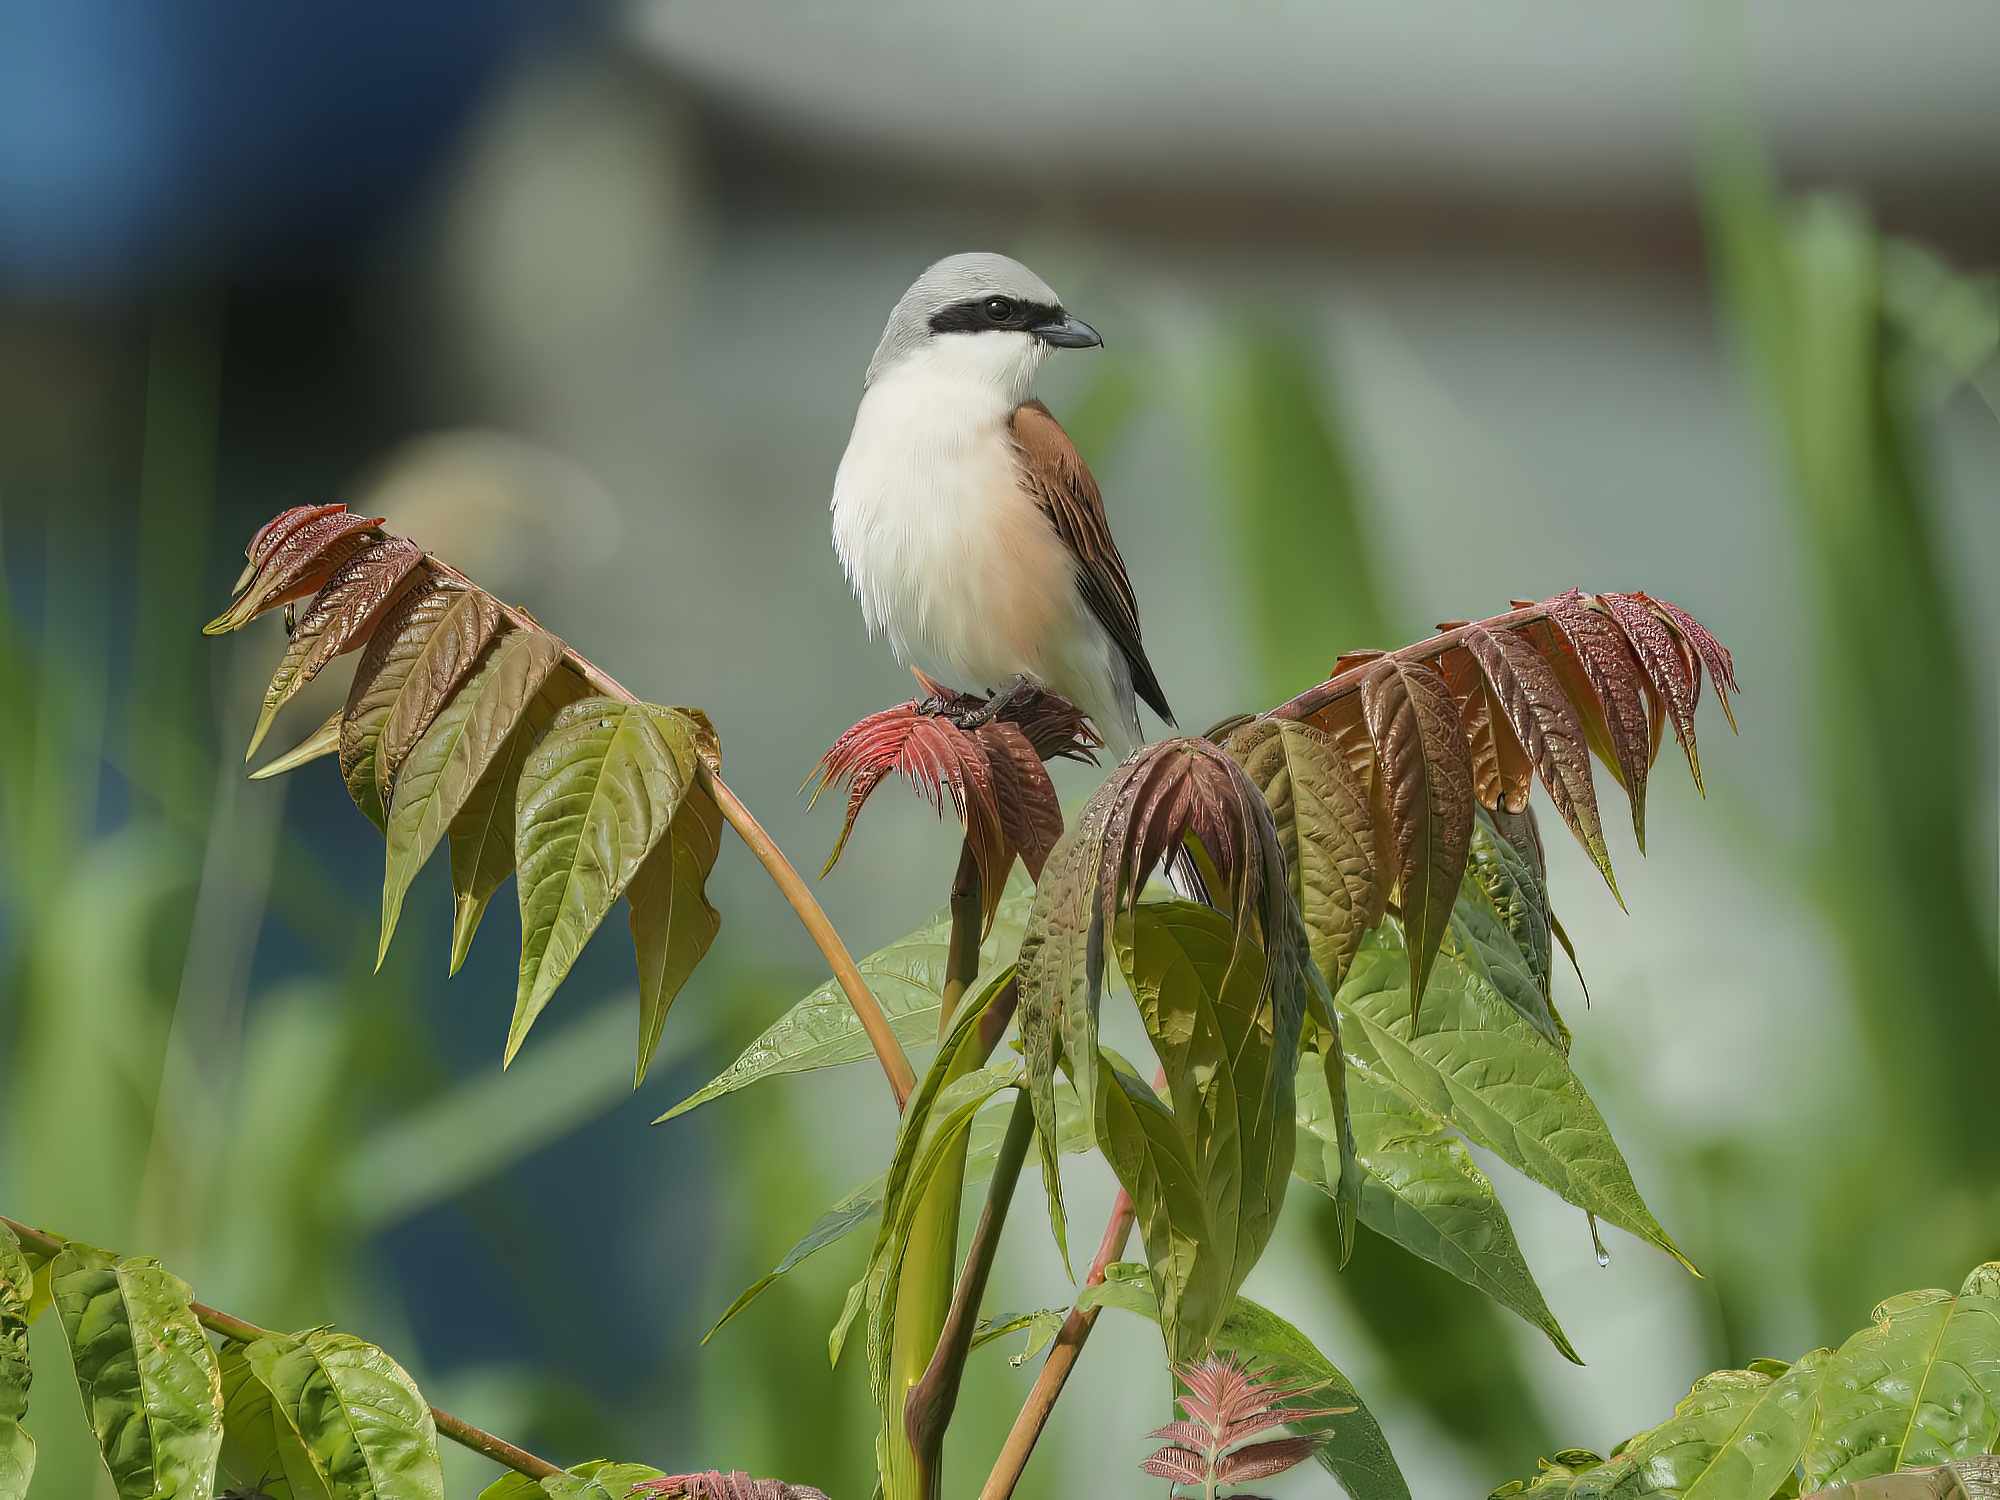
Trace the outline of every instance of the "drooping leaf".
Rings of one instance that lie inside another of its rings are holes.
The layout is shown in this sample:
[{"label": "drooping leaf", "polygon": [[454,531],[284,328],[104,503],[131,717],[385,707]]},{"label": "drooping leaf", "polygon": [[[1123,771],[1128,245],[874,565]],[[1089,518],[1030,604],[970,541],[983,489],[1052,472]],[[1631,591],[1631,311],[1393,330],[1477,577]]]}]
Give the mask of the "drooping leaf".
[{"label": "drooping leaf", "polygon": [[[1262,947],[1246,939],[1224,913],[1186,902],[1146,902],[1135,909],[1121,955],[1141,1014],[1167,1080],[1172,1109],[1166,1120],[1180,1137],[1179,1151],[1165,1151],[1153,1091],[1121,1077],[1120,1098],[1107,1104],[1100,1143],[1135,1202],[1175,1360],[1195,1359],[1276,1226],[1294,1156],[1293,1076],[1298,1053],[1285,1044]],[[1196,1204],[1166,1178],[1188,1171]]]},{"label": "drooping leaf", "polygon": [[1230,736],[1226,744],[1265,798],[1292,874],[1294,896],[1305,924],[1312,954],[1331,990],[1338,990],[1362,934],[1382,920],[1389,885],[1381,866],[1367,789],[1353,772],[1339,746],[1318,729],[1292,720],[1256,719]]},{"label": "drooping leaf", "polygon": [[1688,761],[1697,789],[1702,785],[1694,728],[1695,714],[1700,692],[1700,661],[1675,630],[1652,607],[1646,596],[1608,593],[1595,596],[1625,634],[1663,706],[1665,715]]},{"label": "drooping leaf", "polygon": [[420,579],[382,617],[357,665],[342,719],[340,749],[342,772],[356,803],[380,828],[386,825],[387,806],[397,776],[416,743],[440,709],[471,673],[502,624],[498,603],[482,592]]},{"label": "drooping leaf", "polygon": [[515,838],[523,937],[519,987],[505,1055],[509,1062],[586,942],[667,831],[697,775],[699,725],[678,710],[590,697],[560,710],[522,765],[515,809]]},{"label": "drooping leaf", "polygon": [[1495,701],[1536,770],[1555,807],[1590,855],[1615,895],[1616,886],[1602,832],[1583,724],[1554,671],[1526,641],[1510,630],[1492,630],[1473,624],[1464,630],[1465,645],[1489,683]]},{"label": "drooping leaf", "polygon": [[1645,847],[1644,814],[1647,777],[1656,743],[1646,706],[1645,679],[1624,631],[1600,608],[1587,605],[1578,591],[1572,590],[1548,602],[1550,620],[1558,634],[1551,664],[1563,679],[1581,715],[1591,747],[1624,786],[1631,805],[1635,836],[1642,853]]},{"label": "drooping leaf", "polygon": [[326,1477],[291,1422],[281,1417],[271,1391],[256,1374],[246,1357],[249,1345],[232,1339],[225,1341],[219,1354],[224,1396],[224,1437],[221,1456],[222,1466],[240,1488],[254,1492],[281,1481],[293,1500],[332,1500]]},{"label": "drooping leaf", "polygon": [[0,1500],[25,1500],[34,1470],[36,1452],[34,1439],[21,1425],[27,1411],[32,1376],[29,1356],[28,1333],[35,1276],[12,1228],[0,1223]]},{"label": "drooping leaf", "polygon": [[289,1464],[297,1454],[332,1500],[443,1500],[444,1489],[435,1428],[429,1409],[410,1377],[383,1351],[352,1336],[321,1327],[296,1336],[270,1334],[251,1342],[242,1353],[251,1375],[268,1391],[279,1432],[278,1448]]},{"label": "drooping leaf", "polygon": [[209,1494],[220,1451],[223,1409],[219,1366],[191,1306],[190,1288],[150,1259],[120,1259],[104,1251],[71,1242],[50,1267],[53,1302],[67,1337],[85,1409],[120,1500],[153,1500],[153,1496]]},{"label": "drooping leaf", "polygon": [[[1478,810],[1466,880],[1454,909],[1449,951],[1566,1054],[1569,1050],[1570,1036],[1550,997],[1553,924],[1547,906],[1546,884],[1536,862],[1532,862],[1501,833],[1496,820],[1510,815]],[[1519,814],[1532,850],[1532,813]]]},{"label": "drooping leaf", "polygon": [[1306,1006],[1306,937],[1290,894],[1290,879],[1269,810],[1251,779],[1231,756],[1207,740],[1169,739],[1148,747],[1125,762],[1101,785],[1052,854],[1039,886],[1020,950],[1020,1026],[1053,1228],[1066,1256],[1066,1235],[1054,1146],[1054,1078],[1059,1056],[1075,1061],[1071,1074],[1087,1117],[1095,1119],[1097,1017],[1111,930],[1161,864],[1182,857],[1202,862],[1221,884],[1238,942],[1262,941],[1270,955],[1277,1043],[1288,1057],[1295,1049]]},{"label": "drooping leaf", "polygon": [[1819,1416],[1801,1461],[1804,1491],[1990,1451],[2000,1442],[2000,1261],[1975,1268],[1956,1295],[1938,1290],[1907,1293],[1875,1308],[1872,1325],[1847,1339],[1828,1364],[1822,1385]]},{"label": "drooping leaf", "polygon": [[1459,963],[1441,963],[1433,977],[1431,997],[1413,1030],[1407,1000],[1408,969],[1394,925],[1386,923],[1367,938],[1337,1001],[1346,1049],[1358,1062],[1396,1084],[1428,1111],[1570,1202],[1686,1261],[1644,1204],[1608,1128],[1561,1051],[1488,985]]},{"label": "drooping leaf", "polygon": [[1413,1017],[1422,1001],[1433,961],[1446,932],[1468,855],[1473,819],[1472,771],[1455,699],[1443,677],[1431,668],[1384,657],[1366,679],[1360,695],[1385,792],[1411,973],[1409,996]]},{"label": "drooping leaf", "polygon": [[414,544],[402,538],[390,537],[367,544],[334,569],[296,626],[270,683],[245,758],[250,758],[262,742],[280,708],[330,661],[362,644],[384,614],[413,582],[421,567],[422,554]]},{"label": "drooping leaf", "polygon": [[[493,768],[518,727],[528,726],[530,740],[556,711],[558,694],[543,695],[566,649],[559,639],[537,631],[503,632],[473,676],[444,705],[412,749],[396,779],[387,822],[383,906],[378,965],[386,955],[409,886]],[[505,850],[508,870],[512,863],[512,787],[502,799],[498,777],[489,787],[489,812],[505,807],[510,825],[504,834],[490,829],[481,835]],[[581,696],[581,684],[566,672],[562,680],[575,686],[571,696]]]},{"label": "drooping leaf", "polygon": [[[1369,1069],[1354,1067],[1347,1071],[1351,1116],[1361,1168],[1359,1218],[1365,1226],[1481,1291],[1541,1330],[1567,1359],[1578,1360],[1534,1280],[1491,1183],[1473,1161],[1463,1142],[1405,1091]],[[1331,1136],[1327,1095],[1314,1067],[1302,1066],[1299,1077],[1298,1123],[1303,1132],[1298,1174],[1322,1190],[1319,1153],[1307,1148],[1312,1140]]]},{"label": "drooping leaf", "polygon": [[[725,1071],[654,1122],[659,1124],[712,1100],[767,1078],[856,1062],[873,1056],[872,1049],[839,984],[829,981],[811,992],[748,1046]],[[944,907],[921,929],[859,961],[858,968],[900,1042],[909,1047],[935,1041],[945,979],[951,916]],[[983,947],[988,963],[978,983],[982,987],[993,966],[1011,963],[1036,891],[1019,884],[1004,897]]]},{"label": "drooping leaf", "polygon": [[670,1005],[715,939],[722,918],[706,898],[706,880],[719,854],[723,818],[712,794],[698,781],[690,787],[670,823],[667,837],[643,860],[628,892],[631,928],[637,953],[640,982],[640,1015],[635,1087],[642,1082],[659,1043]]}]

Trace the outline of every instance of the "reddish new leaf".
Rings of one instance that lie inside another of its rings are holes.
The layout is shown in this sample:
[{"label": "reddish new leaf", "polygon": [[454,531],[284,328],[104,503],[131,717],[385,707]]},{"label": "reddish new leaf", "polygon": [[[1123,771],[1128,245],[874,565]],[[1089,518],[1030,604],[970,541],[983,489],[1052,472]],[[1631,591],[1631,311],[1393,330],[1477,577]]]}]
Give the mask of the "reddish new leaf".
[{"label": "reddish new leaf", "polygon": [[364,643],[383,615],[411,583],[423,556],[412,542],[392,536],[369,544],[334,570],[294,629],[288,647],[269,685],[249,751],[253,755],[282,705],[332,660]]},{"label": "reddish new leaf", "polygon": [[1699,659],[1644,595],[1607,593],[1595,596],[1623,630],[1646,675],[1647,681],[1662,703],[1667,718],[1686,757],[1698,791],[1703,788],[1693,725],[1700,692]]},{"label": "reddish new leaf", "polygon": [[1734,678],[1732,657],[1713,635],[1690,614],[1669,602],[1641,594],[1684,639],[1708,670],[1716,685],[1718,698],[1733,731],[1737,729],[1729,699],[1731,693],[1740,691]]},{"label": "reddish new leaf", "polygon": [[1145,1473],[1177,1483],[1204,1484],[1212,1473],[1210,1462],[1205,1455],[1185,1447],[1170,1445],[1158,1450],[1139,1465]]},{"label": "reddish new leaf", "polygon": [[1376,755],[1396,857],[1397,877],[1410,966],[1413,1026],[1432,965],[1447,930],[1470,850],[1474,802],[1471,760],[1456,701],[1442,675],[1428,664],[1407,662],[1390,655],[1370,668],[1361,688],[1362,703]]},{"label": "reddish new leaf", "polygon": [[993,792],[1004,840],[1018,853],[1030,876],[1038,881],[1048,855],[1063,832],[1064,824],[1060,801],[1043,764],[1044,759],[1027,733],[1014,722],[995,720],[973,731],[988,757],[992,773]]},{"label": "reddish new leaf", "polygon": [[[1523,639],[1510,630],[1492,631],[1479,624],[1466,627],[1465,642],[1491,688],[1494,702],[1540,776],[1552,802],[1597,865],[1615,895],[1616,886],[1602,832],[1583,724],[1552,667]],[[1510,803],[1507,811],[1518,812],[1521,806]]]},{"label": "reddish new leaf", "polygon": [[1642,853],[1645,846],[1644,815],[1646,780],[1657,744],[1646,708],[1647,681],[1625,633],[1607,614],[1586,604],[1579,592],[1572,590],[1547,602],[1555,650],[1551,662],[1579,709],[1594,750],[1624,786],[1631,804],[1635,835]]},{"label": "reddish new leaf", "polygon": [[1305,1460],[1331,1440],[1332,1432],[1291,1435],[1250,1444],[1248,1440],[1284,1426],[1347,1413],[1354,1407],[1288,1409],[1280,1404],[1317,1388],[1313,1385],[1266,1379],[1232,1357],[1209,1357],[1174,1369],[1184,1391],[1177,1399],[1187,1419],[1170,1422],[1150,1435],[1170,1440],[1140,1465],[1145,1472],[1181,1484],[1212,1487],[1273,1476]]},{"label": "reddish new leaf", "polygon": [[382,518],[357,516],[341,508],[318,508],[274,543],[228,611],[204,627],[205,634],[218,634],[234,630],[266,611],[321,591],[343,564],[367,547]]},{"label": "reddish new leaf", "polygon": [[1329,1434],[1290,1436],[1244,1447],[1223,1456],[1216,1465],[1216,1481],[1225,1484],[1238,1484],[1272,1476],[1284,1472],[1310,1457],[1332,1439]]}]

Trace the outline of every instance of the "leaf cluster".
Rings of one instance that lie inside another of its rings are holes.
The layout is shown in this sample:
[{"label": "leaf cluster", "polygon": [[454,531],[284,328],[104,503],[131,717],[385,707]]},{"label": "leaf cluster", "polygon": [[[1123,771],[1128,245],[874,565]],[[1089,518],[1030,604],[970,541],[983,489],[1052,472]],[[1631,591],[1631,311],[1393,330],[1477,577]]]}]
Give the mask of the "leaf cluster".
[{"label": "leaf cluster", "polygon": [[1212,1497],[1218,1485],[1234,1485],[1276,1475],[1309,1458],[1329,1441],[1331,1433],[1301,1433],[1277,1437],[1265,1436],[1280,1427],[1353,1412],[1353,1407],[1303,1408],[1283,1405],[1288,1399],[1311,1394],[1311,1389],[1255,1371],[1232,1357],[1210,1356],[1175,1371],[1183,1392],[1176,1399],[1185,1416],[1156,1429],[1150,1436],[1168,1441],[1141,1465],[1145,1472],[1170,1481],[1170,1490],[1182,1485],[1200,1486]]},{"label": "leaf cluster", "polygon": [[344,706],[295,749],[256,774],[270,775],[334,753],[353,801],[385,833],[386,851],[380,954],[385,957],[413,878],[442,843],[449,849],[454,905],[451,971],[462,964],[488,901],[510,874],[518,874],[522,943],[517,999],[504,1056],[510,1061],[582,949],[621,896],[626,897],[641,979],[637,1076],[643,1079],[675,996],[716,936],[719,920],[704,887],[719,850],[722,815],[704,773],[720,763],[720,742],[700,711],[634,702],[523,612],[511,609],[435,558],[339,505],[286,510],[254,535],[232,606],[206,628],[212,633],[237,629],[270,610],[286,607],[287,646],[266,692],[249,750],[254,755],[284,705],[335,658],[359,652]]},{"label": "leaf cluster", "polygon": [[1569,1449],[1546,1461],[1533,1481],[1514,1481],[1494,1492],[1494,1500],[1673,1497],[1677,1500],[1771,1500],[1806,1493],[1851,1500],[1894,1500],[2000,1493],[2000,1467],[1980,1459],[2000,1446],[2000,1261],[1974,1268],[1957,1293],[1937,1289],[1904,1293],[1877,1306],[1870,1323],[1835,1350],[1817,1349],[1795,1361],[1757,1360],[1748,1369],[1719,1371],[1699,1379],[1668,1421],[1619,1443],[1608,1456]]}]

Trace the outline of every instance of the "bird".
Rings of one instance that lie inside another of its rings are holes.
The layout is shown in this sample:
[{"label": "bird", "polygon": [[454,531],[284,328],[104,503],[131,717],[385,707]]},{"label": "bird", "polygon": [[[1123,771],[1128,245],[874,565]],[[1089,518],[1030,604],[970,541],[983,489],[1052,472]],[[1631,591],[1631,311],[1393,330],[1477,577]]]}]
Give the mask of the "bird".
[{"label": "bird", "polygon": [[1067,698],[1087,715],[1107,748],[1119,759],[1143,741],[1136,703],[1141,698],[1170,726],[1174,718],[1143,645],[1136,597],[1092,473],[1053,414],[1032,392],[1036,373],[1055,351],[1101,346],[1097,330],[1069,313],[1055,292],[1028,267],[1000,254],[966,252],[937,261],[897,301],[867,369],[854,426],[835,476],[831,502],[833,542],[871,637],[884,634],[898,659],[929,678],[990,691],[986,715],[1034,686]]}]

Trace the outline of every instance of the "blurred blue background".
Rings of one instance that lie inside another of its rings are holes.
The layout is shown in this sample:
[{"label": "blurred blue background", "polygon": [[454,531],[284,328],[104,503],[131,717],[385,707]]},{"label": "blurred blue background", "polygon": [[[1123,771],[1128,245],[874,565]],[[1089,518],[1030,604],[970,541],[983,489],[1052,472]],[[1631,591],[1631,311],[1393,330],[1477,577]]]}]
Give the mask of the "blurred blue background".
[{"label": "blurred blue background", "polygon": [[[709,709],[739,790],[802,866],[835,835],[793,792],[834,734],[908,685],[863,631],[827,542],[825,504],[866,360],[893,298],[936,255],[978,246],[1025,257],[1107,336],[1105,351],[1056,361],[1044,385],[1103,480],[1168,693],[1191,728],[1306,687],[1339,653],[1568,588],[1649,590],[1690,608],[1735,649],[1744,737],[1705,724],[1706,804],[1670,768],[1658,778],[1649,859],[1619,845],[1624,916],[1571,847],[1551,841],[1557,901],[1592,988],[1559,977],[1579,1061],[1656,1211],[1708,1278],[1614,1236],[1600,1270],[1582,1217],[1487,1161],[1583,1370],[1443,1277],[1376,1249],[1336,1276],[1316,1208],[1302,1202],[1249,1288],[1320,1338],[1381,1412],[1420,1499],[1481,1493],[1559,1445],[1605,1445],[1658,1419],[1703,1370],[1840,1336],[1879,1298],[2000,1253],[2000,1141],[1976,1083],[1995,1034],[1995,664],[2000,662],[2000,447],[1987,285],[1935,280],[2000,260],[2000,13],[1978,0],[1595,6],[1572,0],[974,5],[952,0],[480,0],[412,6],[0,0],[0,796],[1,1203],[11,1215],[168,1261],[210,1302],[285,1327],[332,1319],[392,1348],[438,1403],[566,1462],[611,1452],[672,1467],[738,1466],[865,1495],[873,1424],[861,1370],[826,1371],[824,1339],[860,1251],[829,1251],[700,1349],[719,1309],[887,1151],[891,1110],[866,1069],[781,1083],[648,1128],[820,976],[815,955],[739,847],[716,873],[723,938],[674,1013],[651,1081],[629,1094],[633,974],[616,940],[592,951],[513,1070],[498,1072],[514,969],[508,900],[450,984],[443,872],[420,881],[390,962],[372,974],[379,842],[326,766],[250,784],[238,757],[278,632],[203,641],[252,528],[285,504],[333,498],[376,509],[654,699]],[[1822,501],[1882,404],[1862,396],[1802,438],[1758,355],[1754,312],[1711,273],[1696,158],[1715,96],[1741,100],[1785,190],[1842,194],[1793,242],[1863,245],[1880,264],[1884,370],[1906,331],[1942,374],[1893,384],[1910,483],[1856,482],[1869,531]],[[1155,1333],[1107,1318],[1030,1474],[1036,1494],[1137,1495],[1143,1434],[1167,1414]],[[918,926],[947,888],[956,840],[914,801],[879,801],[821,895],[857,952]],[[54,1359],[37,1361],[38,1496],[109,1495]],[[1029,1377],[993,1353],[975,1365],[952,1462],[981,1473]],[[1065,1300],[1060,1267],[1029,1225],[1001,1267],[999,1298],[1027,1308]],[[301,736],[345,691],[332,671],[287,718]],[[474,1494],[491,1466],[453,1455],[452,1493]],[[1085,1171],[1076,1216],[1100,1214],[1110,1183]]]}]

